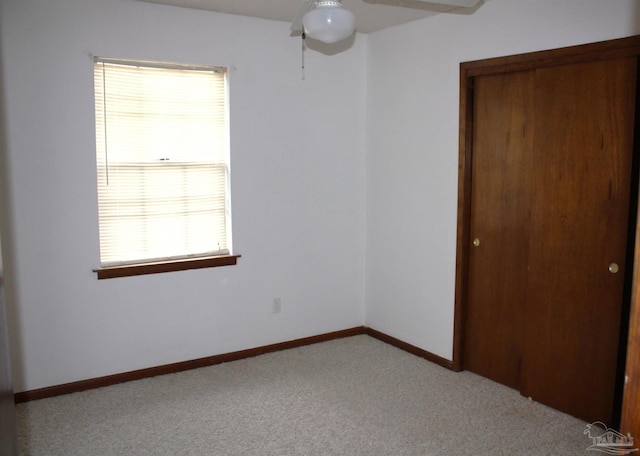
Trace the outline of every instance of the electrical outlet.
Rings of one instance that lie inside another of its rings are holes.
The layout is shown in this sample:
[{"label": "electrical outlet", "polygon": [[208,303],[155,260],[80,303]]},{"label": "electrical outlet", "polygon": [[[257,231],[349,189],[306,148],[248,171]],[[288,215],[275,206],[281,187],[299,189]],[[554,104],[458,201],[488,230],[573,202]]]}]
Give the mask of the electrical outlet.
[{"label": "electrical outlet", "polygon": [[279,297],[274,297],[273,300],[273,310],[272,308],[273,313],[280,313],[282,308],[281,298]]}]

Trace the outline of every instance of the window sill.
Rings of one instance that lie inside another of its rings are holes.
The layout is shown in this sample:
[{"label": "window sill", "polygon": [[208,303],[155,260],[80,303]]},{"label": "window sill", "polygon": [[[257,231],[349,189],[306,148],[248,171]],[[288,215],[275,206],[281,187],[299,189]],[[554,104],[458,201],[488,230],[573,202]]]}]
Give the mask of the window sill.
[{"label": "window sill", "polygon": [[226,255],[220,256],[191,259],[184,259],[142,264],[111,267],[100,268],[93,271],[97,273],[97,279],[106,279],[131,276],[177,271],[233,265],[237,264],[237,260],[242,255]]}]

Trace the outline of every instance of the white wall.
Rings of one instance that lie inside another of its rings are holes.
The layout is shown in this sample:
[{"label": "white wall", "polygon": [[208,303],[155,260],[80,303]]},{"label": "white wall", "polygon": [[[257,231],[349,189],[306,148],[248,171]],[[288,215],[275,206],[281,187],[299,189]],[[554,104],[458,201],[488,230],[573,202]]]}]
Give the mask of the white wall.
[{"label": "white wall", "polygon": [[622,37],[640,33],[640,0],[489,0],[473,15],[442,15],[369,35],[368,43],[367,174],[366,324],[388,334],[448,359],[452,358],[456,241],[459,87],[459,62],[554,48]]},{"label": "white wall", "polygon": [[[0,0],[0,23],[6,103],[11,224],[15,297],[10,308],[16,392],[249,348],[362,325],[364,312],[364,233],[366,36],[357,36],[353,47],[336,55],[306,51],[306,81],[301,78],[300,39],[289,37],[289,24],[125,0]],[[235,253],[243,255],[237,266],[98,281],[92,269],[99,264],[93,112],[92,55],[135,59],[236,66],[230,76],[231,102],[233,240]],[[282,313],[272,314],[272,298],[282,298]]]}]

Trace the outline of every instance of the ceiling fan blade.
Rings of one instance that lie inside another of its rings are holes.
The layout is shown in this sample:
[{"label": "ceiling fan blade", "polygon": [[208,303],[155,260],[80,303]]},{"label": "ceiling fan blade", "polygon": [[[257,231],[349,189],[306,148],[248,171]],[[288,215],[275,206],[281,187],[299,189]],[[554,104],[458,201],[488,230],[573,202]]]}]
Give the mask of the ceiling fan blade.
[{"label": "ceiling fan blade", "polygon": [[476,6],[482,0],[417,0],[417,1],[436,4],[456,6],[459,7],[468,7],[468,8]]},{"label": "ceiling fan blade", "polygon": [[312,9],[315,2],[315,0],[304,0],[304,1],[297,13],[292,23],[290,30],[293,32],[303,32],[303,26],[302,19],[305,14]]}]

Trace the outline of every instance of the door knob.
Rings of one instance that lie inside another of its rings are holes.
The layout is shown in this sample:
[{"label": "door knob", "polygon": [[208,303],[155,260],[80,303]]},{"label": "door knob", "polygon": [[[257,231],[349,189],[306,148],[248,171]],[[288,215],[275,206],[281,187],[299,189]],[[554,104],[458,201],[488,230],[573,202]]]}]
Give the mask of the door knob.
[{"label": "door knob", "polygon": [[478,246],[480,245],[480,241],[479,238],[475,238],[474,240],[473,238],[473,245],[477,247]]},{"label": "door knob", "polygon": [[618,273],[619,269],[619,267],[617,263],[610,263],[608,267],[609,272],[614,273],[612,274]]}]

